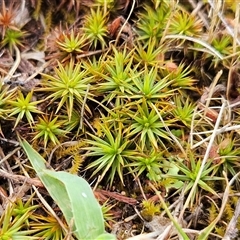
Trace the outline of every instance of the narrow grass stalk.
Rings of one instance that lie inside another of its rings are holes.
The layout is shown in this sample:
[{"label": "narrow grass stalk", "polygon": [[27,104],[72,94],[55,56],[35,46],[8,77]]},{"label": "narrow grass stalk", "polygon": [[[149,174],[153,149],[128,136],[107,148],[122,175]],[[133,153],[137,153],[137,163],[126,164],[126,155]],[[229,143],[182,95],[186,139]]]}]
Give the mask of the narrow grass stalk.
[{"label": "narrow grass stalk", "polygon": [[80,125],[80,129],[84,128],[83,127],[84,112],[86,103],[88,96],[88,95],[90,88],[90,84],[88,84],[87,87],[85,95],[83,101],[81,108],[81,114]]},{"label": "narrow grass stalk", "polygon": [[208,109],[210,102],[212,98],[212,96],[214,92],[215,87],[217,84],[217,83],[221,76],[223,72],[221,69],[214,78],[213,81],[210,86],[210,89],[206,103],[206,107],[204,113],[205,116]]},{"label": "narrow grass stalk", "polygon": [[[218,16],[220,20],[221,20],[223,24],[226,28],[226,29],[230,35],[234,38],[234,32],[233,30],[228,24],[220,12],[218,12]],[[212,0],[208,0],[208,2],[213,10],[215,7]],[[240,46],[240,41],[237,37],[236,40],[236,41]],[[236,8],[236,14],[237,12],[238,8],[237,10]]]},{"label": "narrow grass stalk", "polygon": [[121,34],[127,23],[128,22],[133,11],[136,3],[136,0],[133,0],[132,6],[129,14],[128,15],[127,19],[126,20],[120,29],[120,30],[116,38],[115,43],[115,47],[116,47]]},{"label": "narrow grass stalk", "polygon": [[[229,127],[230,124],[229,124],[215,131],[216,135],[216,136],[222,133],[230,131],[234,131],[240,129],[240,125],[231,126]],[[208,137],[197,143],[193,145],[191,145],[191,149],[193,149],[199,146],[210,139],[211,137],[212,136],[208,136]],[[213,133],[214,131],[215,130],[211,131],[213,130],[209,131],[201,132],[197,133],[193,133],[193,135],[197,135],[209,133]]]},{"label": "narrow grass stalk", "polygon": [[[165,202],[158,190],[154,187],[152,183],[149,182],[149,186],[154,190],[160,201],[169,218],[170,219],[177,230],[178,232],[184,240],[189,240],[189,238],[183,230],[182,228],[176,220],[172,215],[169,210],[168,207]],[[169,231],[171,230],[170,228]]]},{"label": "narrow grass stalk", "polygon": [[183,154],[186,159],[188,158],[186,152],[183,148],[182,146],[177,139],[172,133],[166,124],[165,124],[163,119],[161,115],[154,104],[152,102],[151,105],[154,109],[162,122],[167,132],[168,132],[170,136],[175,142]]},{"label": "narrow grass stalk", "polygon": [[[210,225],[203,229],[200,234],[197,240],[203,240],[208,239],[208,237],[217,223],[221,218],[221,217],[224,212],[225,207],[228,201],[228,199],[230,191],[230,187],[233,183],[238,177],[240,174],[240,172],[233,177],[229,183],[227,176],[225,172],[223,172],[223,174],[225,178],[227,184],[222,198],[222,204],[220,209],[219,212],[218,216],[210,223]],[[226,240],[228,239],[222,238]]]},{"label": "narrow grass stalk", "polygon": [[238,29],[239,23],[239,19],[240,3],[237,3],[236,5],[236,9],[234,23],[234,30],[233,45],[233,53],[236,53],[237,51],[237,45],[240,45],[240,42],[238,38],[238,34],[239,28]]},{"label": "narrow grass stalk", "polygon": [[182,219],[186,208],[188,207],[189,203],[194,192],[195,191],[202,174],[204,167],[208,159],[214,140],[215,139],[217,130],[220,124],[221,119],[223,114],[224,109],[226,105],[226,100],[225,100],[222,105],[217,119],[216,123],[214,127],[214,130],[212,134],[208,145],[199,171],[193,186],[188,196],[180,214],[179,218]]},{"label": "narrow grass stalk", "polygon": [[224,236],[223,239],[228,240],[235,238],[237,238],[238,232],[237,226],[239,217],[240,215],[240,199],[238,199],[234,213],[233,218],[232,216],[231,220],[228,225]]},{"label": "narrow grass stalk", "polygon": [[214,48],[204,41],[200,39],[195,38],[184,35],[178,34],[172,34],[174,35],[169,35],[165,36],[165,39],[181,39],[186,40],[197,43],[203,46],[209,50],[212,54],[213,55],[217,57],[221,60],[223,60],[223,58],[222,54],[221,54]]}]

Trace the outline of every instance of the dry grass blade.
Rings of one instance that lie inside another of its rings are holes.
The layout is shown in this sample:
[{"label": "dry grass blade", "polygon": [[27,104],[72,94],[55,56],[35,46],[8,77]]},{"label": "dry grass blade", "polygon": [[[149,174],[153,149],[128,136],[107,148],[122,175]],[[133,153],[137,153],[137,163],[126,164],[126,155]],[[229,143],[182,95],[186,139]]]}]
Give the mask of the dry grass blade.
[{"label": "dry grass blade", "polygon": [[199,39],[192,37],[187,36],[185,35],[177,34],[175,35],[167,35],[166,34],[165,39],[181,39],[186,40],[197,43],[208,49],[211,53],[212,55],[220,59],[221,60],[223,60],[223,57],[221,53],[220,53],[214,48],[206,42],[200,39]]},{"label": "dry grass blade", "polygon": [[16,53],[16,58],[14,64],[10,70],[9,71],[7,75],[7,76],[4,77],[3,83],[8,82],[13,76],[19,65],[21,60],[21,56],[20,51],[18,47],[14,45],[14,49]]},{"label": "dry grass blade", "polygon": [[240,199],[239,199],[236,206],[234,213],[234,215],[228,225],[224,236],[223,239],[224,240],[229,240],[236,239],[238,235],[239,229],[238,231],[237,225],[238,219],[240,215]]},{"label": "dry grass blade", "polygon": [[[233,29],[231,28],[223,16],[221,12],[217,12],[217,14],[219,18],[226,28],[229,34],[234,38],[235,36]],[[216,9],[212,0],[208,0],[209,3],[212,9]],[[237,37],[235,40],[236,41],[238,45],[240,45],[240,41]],[[222,2],[218,1],[218,5],[219,4]],[[236,10],[236,15],[238,14]]]},{"label": "dry grass blade", "polygon": [[196,12],[204,24],[207,29],[209,28],[209,23],[204,14],[201,10],[201,8],[203,4],[202,2],[197,2],[197,3],[193,0],[188,0],[194,10],[194,12]]},{"label": "dry grass blade", "polygon": [[216,123],[214,127],[214,129],[209,141],[206,152],[202,161],[201,166],[194,184],[189,194],[181,211],[179,218],[182,219],[186,208],[187,208],[191,199],[192,195],[194,192],[197,186],[201,176],[203,170],[209,156],[210,151],[213,144],[214,140],[216,136],[216,133],[219,127],[221,119],[222,119],[223,112],[226,105],[226,102],[224,101],[221,107]]}]

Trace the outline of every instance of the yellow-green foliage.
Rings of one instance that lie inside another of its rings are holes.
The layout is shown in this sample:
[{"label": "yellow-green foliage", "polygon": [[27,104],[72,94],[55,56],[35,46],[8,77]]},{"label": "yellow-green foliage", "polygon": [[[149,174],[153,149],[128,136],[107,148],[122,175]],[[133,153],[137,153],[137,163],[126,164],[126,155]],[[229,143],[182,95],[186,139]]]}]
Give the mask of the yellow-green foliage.
[{"label": "yellow-green foliage", "polygon": [[52,22],[52,11],[51,6],[50,8],[46,13],[45,21],[46,25],[46,31],[48,32],[50,30]]},{"label": "yellow-green foliage", "polygon": [[81,155],[76,153],[77,154],[73,155],[72,166],[69,170],[69,172],[73,174],[77,174],[84,160],[82,156]]},{"label": "yellow-green foliage", "polygon": [[81,166],[84,161],[84,159],[81,152],[81,148],[86,146],[86,143],[82,141],[77,141],[79,142],[74,142],[74,143],[66,147],[60,147],[56,153],[56,157],[57,159],[61,159],[67,156],[71,156],[72,158],[72,165],[70,169],[69,168],[69,172],[73,174],[77,174]]},{"label": "yellow-green foliage", "polygon": [[[216,206],[213,202],[211,202],[211,205],[208,209],[209,214],[208,215],[208,222],[209,224],[215,220],[219,212],[219,208],[218,210]],[[214,229],[215,233],[221,236],[223,236],[225,232],[226,228],[226,225],[222,224],[222,222],[220,222],[216,225],[215,225]]]},{"label": "yellow-green foliage", "polygon": [[215,229],[215,231],[218,235],[223,236],[224,236],[226,228],[223,226],[216,226]]},{"label": "yellow-green foliage", "polygon": [[223,218],[226,222],[229,222],[233,216],[234,212],[234,210],[232,206],[232,201],[231,201],[227,202],[227,203],[225,207]]},{"label": "yellow-green foliage", "polygon": [[208,210],[209,213],[208,218],[208,222],[210,223],[216,218],[218,213],[217,214],[217,210],[216,207],[214,203],[211,203],[211,205]]},{"label": "yellow-green foliage", "polygon": [[85,142],[81,141],[76,141],[78,142],[72,142],[74,143],[70,144],[66,147],[61,148],[59,153],[61,154],[60,157],[64,157],[65,156],[70,155],[72,154],[80,151],[81,147],[86,146]]},{"label": "yellow-green foliage", "polygon": [[154,215],[156,215],[160,214],[160,208],[161,210],[160,204],[158,204],[151,200],[144,200],[142,203],[142,209],[141,214],[143,218],[147,220],[151,220]]},{"label": "yellow-green foliage", "polygon": [[39,0],[35,1],[36,5],[34,6],[34,10],[33,14],[32,14],[35,19],[38,20],[41,12],[42,2],[42,0]]}]

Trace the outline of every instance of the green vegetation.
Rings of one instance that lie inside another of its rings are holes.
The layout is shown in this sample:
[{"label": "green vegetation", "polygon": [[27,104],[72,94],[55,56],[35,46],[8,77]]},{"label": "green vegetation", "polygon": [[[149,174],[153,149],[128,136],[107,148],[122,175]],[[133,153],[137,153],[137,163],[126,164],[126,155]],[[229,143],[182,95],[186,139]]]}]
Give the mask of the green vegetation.
[{"label": "green vegetation", "polygon": [[[239,5],[232,1],[185,1],[155,0],[137,1],[91,0],[67,1],[27,0],[20,3],[2,0],[0,6],[0,176],[0,239],[125,239],[144,234],[146,238],[171,239],[240,239],[239,209],[240,135],[239,88],[240,84],[239,65],[240,48],[239,31]],[[158,221],[160,230],[153,224]]]}]

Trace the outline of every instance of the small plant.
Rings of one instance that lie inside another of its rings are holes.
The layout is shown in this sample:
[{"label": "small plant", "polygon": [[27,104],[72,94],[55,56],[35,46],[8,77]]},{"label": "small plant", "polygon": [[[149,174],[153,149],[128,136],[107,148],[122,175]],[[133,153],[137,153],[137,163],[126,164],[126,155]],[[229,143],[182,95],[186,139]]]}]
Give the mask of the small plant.
[{"label": "small plant", "polygon": [[153,220],[152,219],[155,215],[159,215],[161,211],[161,207],[160,204],[157,204],[155,203],[151,200],[144,200],[142,203],[142,209],[141,214],[143,218],[149,221]]},{"label": "small plant", "polygon": [[98,83],[102,82],[103,75],[105,72],[105,63],[103,62],[106,62],[107,54],[106,55],[102,55],[99,57],[93,56],[93,58],[90,58],[86,60],[88,61],[83,61],[83,69],[85,69],[89,71],[93,76],[93,82],[95,82],[97,86],[97,90],[99,91],[98,87],[99,87]]},{"label": "small plant", "polygon": [[59,136],[63,136],[67,133],[66,131],[61,129],[61,126],[63,126],[65,122],[63,121],[58,121],[58,116],[52,119],[52,116],[49,117],[44,115],[41,117],[43,118],[39,117],[39,120],[34,127],[35,131],[35,136],[33,140],[40,139],[38,138],[42,139],[44,144],[44,148],[46,149],[47,143],[50,141],[54,143],[55,145],[60,143],[59,142],[58,138]]},{"label": "small plant", "polygon": [[3,86],[2,81],[0,84],[0,118],[6,118],[8,113],[10,113],[9,109],[7,105],[8,105],[8,101],[12,100],[15,94],[15,91],[13,90],[9,90],[9,87],[7,86]]},{"label": "small plant", "polygon": [[144,67],[156,66],[160,63],[161,59],[160,59],[163,55],[164,50],[162,46],[158,46],[157,43],[157,41],[153,38],[154,39],[149,39],[148,44],[145,46],[141,45],[144,44],[140,41],[137,41],[134,53],[134,58],[135,62],[140,63]]},{"label": "small plant", "polygon": [[217,159],[214,159],[214,162],[217,162],[218,172],[226,171],[224,172],[229,173],[233,176],[235,176],[238,172],[240,168],[240,164],[236,161],[239,157],[240,155],[240,151],[238,147],[238,141],[234,138],[232,133],[231,133],[226,136],[225,135],[223,140],[221,137],[218,141],[219,141],[218,146],[218,152],[217,150],[218,155]]},{"label": "small plant", "polygon": [[175,108],[172,111],[172,113],[174,117],[174,119],[181,121],[183,124],[189,128],[190,128],[195,107],[195,104],[192,103],[189,98],[186,99],[184,98],[180,95],[176,95],[174,99]]},{"label": "small plant", "polygon": [[231,54],[233,50],[232,44],[232,40],[233,41],[231,36],[223,34],[224,35],[220,35],[216,37],[212,40],[212,46],[218,51],[222,54],[227,56]]},{"label": "small plant", "polygon": [[169,30],[171,34],[180,34],[188,36],[192,36],[196,37],[200,36],[200,35],[202,31],[202,22],[195,17],[197,16],[194,16],[185,11],[178,10],[174,15],[170,25]]},{"label": "small plant", "polygon": [[76,108],[77,109],[73,109],[70,121],[68,115],[68,114],[66,110],[62,110],[61,113],[62,113],[61,116],[64,121],[65,119],[64,129],[68,132],[70,132],[74,130],[78,130],[77,131],[75,135],[76,137],[81,133],[83,132],[84,128],[84,126],[81,126],[81,118],[82,120],[81,114],[81,110]]},{"label": "small plant", "polygon": [[175,89],[172,90],[168,87],[171,85],[172,81],[167,77],[160,79],[159,75],[158,74],[158,68],[152,67],[149,71],[146,67],[140,76],[132,79],[134,83],[134,90],[132,96],[130,96],[130,99],[133,99],[139,101],[137,102],[142,102],[146,101],[150,106],[150,103],[160,103],[160,101],[162,105],[167,105],[166,100],[167,99],[171,96],[175,90]]},{"label": "small plant", "polygon": [[163,156],[163,152],[158,152],[152,148],[152,150],[147,151],[146,149],[144,153],[139,147],[138,147],[136,151],[130,156],[129,155],[129,159],[132,162],[127,165],[131,170],[132,168],[131,173],[135,174],[136,172],[136,177],[138,177],[144,173],[145,173],[149,180],[153,181],[157,181],[161,179],[161,170],[159,169],[163,168],[163,162],[164,158]]},{"label": "small plant", "polygon": [[34,220],[31,224],[31,228],[38,232],[33,236],[39,239],[54,240],[61,240],[65,239],[66,235],[67,235],[64,231],[62,227],[54,216],[53,216],[48,212],[47,211],[47,216],[39,215],[34,214],[31,218]]},{"label": "small plant", "polygon": [[92,7],[90,14],[86,15],[86,16],[83,29],[85,37],[86,37],[89,42],[91,48],[92,47],[95,49],[97,49],[98,45],[100,44],[102,48],[102,49],[106,46],[107,30],[107,15],[102,12],[100,7],[98,7],[95,11]]},{"label": "small plant", "polygon": [[[88,94],[88,98],[93,94],[87,92],[90,83],[91,77],[88,76],[88,72],[81,69],[81,64],[79,63],[75,66],[73,61],[71,60],[69,64],[65,68],[62,64],[58,62],[58,68],[55,68],[55,75],[53,76],[46,74],[42,74],[46,79],[43,84],[43,87],[39,90],[43,91],[52,92],[48,97],[52,102],[56,100],[60,100],[57,108],[56,113],[61,109],[64,104],[66,107],[68,116],[70,121],[74,107],[74,103],[75,103],[82,107],[84,100],[85,95]],[[85,109],[89,112],[91,112],[87,105],[85,103]]]},{"label": "small plant", "polygon": [[113,9],[115,5],[115,1],[113,0],[96,0],[95,3],[96,1],[95,5],[99,7],[104,7],[106,9]]},{"label": "small plant", "polygon": [[[38,207],[39,209],[39,205],[32,205],[32,201],[34,196],[34,193],[28,200],[26,203],[22,203],[24,202],[20,199],[19,200],[18,198],[14,204],[13,215],[14,216],[16,220],[21,218],[26,212],[30,212],[33,213]],[[29,214],[29,218],[26,219],[25,224],[29,229],[30,227],[30,223],[32,214],[31,217]]]},{"label": "small plant", "polygon": [[171,83],[172,88],[178,91],[182,94],[183,94],[183,91],[180,90],[184,89],[188,89],[195,90],[195,89],[194,85],[196,84],[196,80],[190,75],[191,71],[190,67],[183,65],[185,64],[181,64],[173,71],[169,71],[169,69],[167,68],[162,68],[160,72],[162,77],[166,77]]},{"label": "small plant", "polygon": [[56,43],[58,48],[63,52],[73,54],[81,53],[83,52],[83,48],[86,44],[86,42],[85,38],[83,34],[74,29],[72,29],[69,31],[63,32],[57,40]]},{"label": "small plant", "polygon": [[149,108],[146,101],[142,101],[144,102],[141,104],[137,104],[137,111],[128,110],[126,113],[131,119],[130,122],[130,128],[128,135],[128,137],[134,137],[135,141],[139,142],[139,144],[142,150],[146,147],[149,149],[152,147],[156,148],[154,149],[159,149],[159,144],[161,143],[163,147],[165,145],[164,144],[161,139],[170,140],[170,139],[164,127],[170,125],[170,123],[167,119],[163,124],[162,122],[159,118],[158,114],[156,113],[155,109],[149,109]]},{"label": "small plant", "polygon": [[14,47],[23,46],[22,41],[24,37],[26,34],[27,33],[19,30],[17,30],[7,29],[3,39],[1,42],[1,45],[4,46],[8,46],[9,49],[12,54]]},{"label": "small plant", "polygon": [[42,100],[36,101],[32,101],[33,93],[33,91],[29,92],[25,98],[23,94],[19,89],[18,94],[18,95],[15,101],[13,100],[8,100],[8,102],[10,105],[12,109],[12,111],[9,116],[10,117],[14,115],[18,115],[16,120],[15,123],[14,128],[17,126],[21,119],[22,120],[25,116],[31,127],[34,122],[34,119],[32,115],[32,113],[42,113],[41,111],[37,109],[37,105],[42,102]]},{"label": "small plant", "polygon": [[115,222],[114,219],[114,213],[111,212],[111,209],[116,205],[111,205],[108,200],[104,202],[102,206],[101,204],[101,208],[103,215],[105,223],[106,226],[110,228],[110,223],[114,223]]},{"label": "small plant", "polygon": [[92,134],[88,134],[91,136],[92,140],[86,140],[86,143],[90,146],[83,148],[87,151],[86,156],[89,157],[98,157],[88,165],[86,169],[95,168],[94,173],[93,171],[92,176],[95,176],[95,174],[102,170],[101,177],[103,178],[108,172],[108,180],[110,181],[110,185],[112,185],[115,176],[117,173],[122,183],[124,183],[123,176],[123,169],[126,165],[128,163],[127,158],[131,155],[131,151],[129,151],[129,146],[131,142],[124,136],[122,127],[120,122],[118,129],[109,129],[108,125],[101,124],[101,128],[104,136],[100,138]]},{"label": "small plant", "polygon": [[19,214],[16,214],[17,209],[14,208],[16,207],[14,203],[8,203],[4,212],[1,216],[0,221],[0,237],[2,240],[15,239],[27,239],[25,240],[37,239],[37,237],[30,236],[37,231],[35,230],[26,230],[26,224],[30,218],[32,214],[32,208],[28,208],[28,207],[21,213],[21,217]]},{"label": "small plant", "polygon": [[133,60],[131,52],[129,53],[128,53],[126,48],[121,52],[119,51],[115,48],[113,48],[114,57],[109,58],[106,62],[104,66],[105,72],[104,74],[98,73],[97,74],[101,76],[104,80],[103,82],[98,83],[96,87],[100,92],[107,93],[107,96],[104,98],[109,102],[115,98],[117,97],[121,97],[122,98],[127,95],[128,96],[133,94],[134,88],[133,83],[133,79],[140,75],[132,70],[132,62]]},{"label": "small plant", "polygon": [[[184,163],[182,159],[176,159],[175,163],[173,162],[179,170],[180,172],[176,174],[167,174],[163,177],[166,178],[172,178],[187,183],[187,184],[184,189],[184,193],[186,194],[190,191],[193,186],[195,182],[201,166],[202,161],[200,158],[196,160],[194,156],[191,153],[189,158],[189,162]],[[216,196],[218,196],[217,195],[216,191],[212,188],[208,182],[213,181],[222,180],[223,178],[212,175],[210,174],[214,172],[216,165],[213,165],[211,161],[208,161],[205,165],[198,183],[198,186],[191,197],[190,206],[192,207],[194,204],[196,200],[197,194],[198,193],[200,188]]]},{"label": "small plant", "polygon": [[140,13],[139,12],[138,18],[141,19],[137,23],[137,31],[139,36],[138,40],[144,40],[147,44],[149,40],[155,40],[156,42],[160,41],[161,38],[168,20],[168,17],[170,13],[170,9],[168,5],[169,4],[164,1],[155,9],[149,5],[145,4],[144,7],[144,11]]}]

